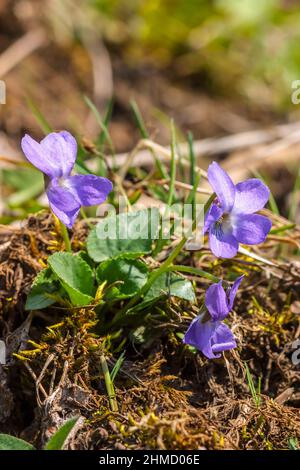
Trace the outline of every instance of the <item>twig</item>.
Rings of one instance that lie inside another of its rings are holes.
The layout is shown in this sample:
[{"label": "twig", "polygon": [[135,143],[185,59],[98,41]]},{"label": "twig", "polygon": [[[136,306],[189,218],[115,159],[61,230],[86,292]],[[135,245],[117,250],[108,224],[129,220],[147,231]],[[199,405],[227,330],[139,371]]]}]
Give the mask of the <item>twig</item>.
[{"label": "twig", "polygon": [[0,77],[2,78],[13,68],[17,65],[29,55],[37,49],[46,44],[47,40],[47,37],[43,29],[39,28],[27,33],[15,42],[2,53],[0,57]]},{"label": "twig", "polygon": [[[279,125],[270,129],[262,130],[257,130],[239,133],[219,138],[211,138],[194,141],[194,152],[196,157],[203,155],[216,155],[220,153],[227,153],[246,148],[275,142],[276,144],[281,142],[281,140],[289,140],[289,145],[297,141],[296,137],[300,130],[300,121],[294,123],[285,125]],[[170,160],[171,153],[169,147],[165,147],[155,143],[147,139],[143,139],[137,145],[143,147],[139,151],[134,153],[131,163],[138,166],[148,165],[153,162],[153,157],[148,150],[155,150],[165,160]],[[128,153],[120,153],[115,156],[115,163],[120,167],[127,163],[128,157]],[[187,156],[189,151],[187,143],[180,143],[177,145],[179,154]],[[273,147],[272,152],[275,152]]]}]

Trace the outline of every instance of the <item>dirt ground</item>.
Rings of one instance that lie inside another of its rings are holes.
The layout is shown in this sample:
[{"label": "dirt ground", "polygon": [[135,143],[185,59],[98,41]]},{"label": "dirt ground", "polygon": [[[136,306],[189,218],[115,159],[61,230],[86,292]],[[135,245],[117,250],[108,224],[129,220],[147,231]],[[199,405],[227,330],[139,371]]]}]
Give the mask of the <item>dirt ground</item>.
[{"label": "dirt ground", "polygon": [[[99,364],[99,355],[102,349],[102,340],[94,334],[100,321],[93,309],[69,311],[56,307],[50,307],[31,316],[24,312],[24,302],[34,277],[41,268],[52,249],[50,232],[55,232],[51,215],[43,213],[38,217],[30,217],[21,230],[1,226],[0,279],[1,285],[0,300],[1,312],[0,335],[6,339],[9,351],[9,362],[1,370],[0,431],[18,435],[41,447],[54,430],[65,418],[78,414],[87,419],[68,446],[75,449],[224,449],[284,449],[289,447],[289,438],[300,438],[300,392],[299,367],[291,362],[292,344],[300,334],[299,321],[300,307],[298,297],[300,282],[300,264],[296,261],[276,268],[270,281],[271,268],[261,269],[250,264],[231,319],[231,326],[238,340],[238,349],[225,354],[224,359],[209,361],[186,350],[176,336],[176,332],[184,331],[187,325],[181,313],[191,307],[168,299],[174,313],[168,324],[152,325],[151,341],[126,348],[126,359],[116,380],[116,391],[119,410],[116,414],[110,411]],[[261,376],[261,392],[259,403],[251,396],[245,375],[245,360],[256,384]],[[85,237],[86,230],[82,221],[74,229],[73,246],[78,248]],[[224,273],[228,267],[228,261],[213,266],[214,274]],[[199,282],[196,293],[201,296],[206,286]],[[117,355],[109,354],[110,365],[114,365]],[[120,336],[125,338],[128,333],[125,326]],[[206,264],[211,261],[206,253]]]}]

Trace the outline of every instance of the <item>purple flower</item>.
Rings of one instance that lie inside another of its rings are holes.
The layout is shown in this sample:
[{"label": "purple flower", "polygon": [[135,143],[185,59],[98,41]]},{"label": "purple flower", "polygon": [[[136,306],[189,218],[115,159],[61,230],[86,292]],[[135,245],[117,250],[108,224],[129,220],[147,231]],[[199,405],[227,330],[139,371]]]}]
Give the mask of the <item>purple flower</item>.
[{"label": "purple flower", "polygon": [[46,175],[48,180],[46,191],[52,211],[68,228],[72,228],[81,206],[89,206],[103,203],[112,189],[112,184],[108,179],[90,174],[88,175],[70,175],[75,164],[77,152],[77,144],[75,138],[67,131],[49,133],[40,143],[37,142],[28,135],[24,136],[21,142],[22,149],[26,157],[32,164]]},{"label": "purple flower", "polygon": [[270,192],[266,185],[258,179],[250,179],[235,185],[227,173],[214,161],[208,168],[208,178],[209,182],[217,196],[216,200],[211,206],[205,217],[204,228],[204,233],[209,232],[209,245],[214,255],[218,257],[230,258],[235,256],[238,250],[239,243],[250,245],[258,244],[264,241],[271,228],[272,224],[268,218],[255,213],[264,207],[268,200]]},{"label": "purple flower", "polygon": [[[183,342],[192,346],[201,351],[207,358],[211,359],[220,357],[222,352],[236,347],[236,342],[232,332],[229,328],[223,321],[230,311],[231,311],[238,288],[244,276],[241,276],[236,280],[227,294],[222,286],[222,280],[218,283],[211,285],[208,289],[205,296],[205,305],[207,310],[203,312],[192,321],[184,337]],[[207,311],[209,312],[211,318],[207,318]]]}]

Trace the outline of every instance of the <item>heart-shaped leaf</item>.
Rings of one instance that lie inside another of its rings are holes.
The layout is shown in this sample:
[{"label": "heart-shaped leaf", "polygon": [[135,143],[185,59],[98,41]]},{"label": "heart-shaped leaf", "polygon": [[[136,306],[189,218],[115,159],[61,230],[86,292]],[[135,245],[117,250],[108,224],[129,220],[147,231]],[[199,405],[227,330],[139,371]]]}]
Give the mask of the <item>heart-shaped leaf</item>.
[{"label": "heart-shaped leaf", "polygon": [[49,265],[57,277],[68,294],[73,305],[78,306],[82,306],[90,304],[93,300],[95,292],[94,282],[92,269],[90,267],[80,256],[65,252],[62,252],[54,254],[48,258]]},{"label": "heart-shaped leaf", "polygon": [[109,299],[116,298],[114,299],[126,298],[130,297],[137,293],[142,286],[146,283],[148,276],[148,269],[145,263],[139,260],[131,259],[118,258],[111,260],[105,261],[97,268],[97,279],[99,283],[106,281],[110,284],[115,284],[106,296]]},{"label": "heart-shaped leaf", "polygon": [[89,255],[94,261],[99,262],[118,257],[135,258],[151,252],[153,239],[157,237],[159,226],[159,212],[157,208],[142,210],[135,212],[126,213],[110,216],[100,221],[94,229],[90,233],[87,240],[87,248]]}]

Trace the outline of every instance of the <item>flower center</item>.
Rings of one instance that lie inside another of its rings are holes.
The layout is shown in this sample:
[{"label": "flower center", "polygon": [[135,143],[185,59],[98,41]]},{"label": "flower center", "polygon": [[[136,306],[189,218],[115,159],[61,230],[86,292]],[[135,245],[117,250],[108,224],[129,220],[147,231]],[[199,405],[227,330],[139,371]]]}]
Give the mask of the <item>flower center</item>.
[{"label": "flower center", "polygon": [[60,187],[68,189],[70,188],[70,184],[68,182],[64,177],[60,177],[58,180],[58,183]]},{"label": "flower center", "polygon": [[215,228],[217,233],[220,235],[221,235],[225,232],[231,229],[231,225],[230,214],[228,213],[224,213],[215,224]]}]

